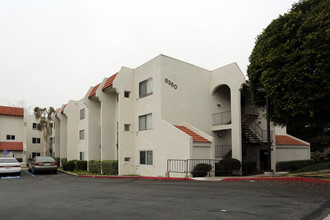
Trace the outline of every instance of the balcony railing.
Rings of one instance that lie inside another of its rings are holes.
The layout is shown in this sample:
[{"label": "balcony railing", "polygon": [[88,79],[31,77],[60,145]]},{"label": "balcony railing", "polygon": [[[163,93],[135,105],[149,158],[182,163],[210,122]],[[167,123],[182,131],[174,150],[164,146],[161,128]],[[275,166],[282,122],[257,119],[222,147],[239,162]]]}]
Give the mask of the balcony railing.
[{"label": "balcony railing", "polygon": [[216,113],[212,114],[213,120],[213,125],[224,125],[231,124],[231,111],[228,111],[224,112]]}]

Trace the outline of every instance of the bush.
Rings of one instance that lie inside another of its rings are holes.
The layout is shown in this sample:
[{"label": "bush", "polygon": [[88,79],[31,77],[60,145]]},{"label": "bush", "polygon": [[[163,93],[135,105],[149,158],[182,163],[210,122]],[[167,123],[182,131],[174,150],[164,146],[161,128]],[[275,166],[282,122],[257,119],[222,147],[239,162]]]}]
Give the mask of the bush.
[{"label": "bush", "polygon": [[223,165],[219,163],[215,163],[215,176],[223,176],[225,174],[224,167]]},{"label": "bush", "polygon": [[219,162],[224,168],[224,172],[228,174],[228,175],[232,175],[234,170],[240,170],[241,166],[241,164],[239,160],[232,158],[225,158],[219,161],[221,162]]},{"label": "bush", "polygon": [[64,167],[67,161],[67,158],[61,158],[61,165],[64,169]]},{"label": "bush", "polygon": [[248,175],[257,173],[256,172],[256,167],[257,163],[255,161],[246,159],[247,160],[243,160],[242,163],[242,169],[243,175]]},{"label": "bush", "polygon": [[79,160],[77,161],[76,162],[76,170],[87,170],[87,161]]},{"label": "bush", "polygon": [[22,162],[23,161],[22,158],[17,158],[15,159],[19,162]]},{"label": "bush", "polygon": [[316,162],[329,161],[330,161],[330,147],[325,149],[324,148],[323,152],[315,151],[317,152],[312,152],[311,155],[312,159],[316,161]]},{"label": "bush", "polygon": [[118,175],[118,161],[116,160],[103,160],[102,163],[102,173],[108,175]]},{"label": "bush", "polygon": [[100,173],[101,171],[101,164],[100,160],[89,160],[89,171],[91,171],[93,173]]},{"label": "bush", "polygon": [[313,160],[295,160],[293,161],[285,161],[277,162],[276,165],[276,170],[279,171],[294,171],[302,168],[305,167],[309,166],[315,163],[315,161]]},{"label": "bush", "polygon": [[202,164],[197,164],[194,168],[192,172],[193,177],[205,177],[207,174],[212,168],[213,167],[209,164],[204,164],[204,163]]},{"label": "bush", "polygon": [[76,169],[76,161],[72,160],[68,161],[67,161],[64,166],[63,169],[66,171],[72,171]]},{"label": "bush", "polygon": [[54,157],[54,159],[57,163],[59,167],[60,165],[60,160],[61,162],[60,157]]}]

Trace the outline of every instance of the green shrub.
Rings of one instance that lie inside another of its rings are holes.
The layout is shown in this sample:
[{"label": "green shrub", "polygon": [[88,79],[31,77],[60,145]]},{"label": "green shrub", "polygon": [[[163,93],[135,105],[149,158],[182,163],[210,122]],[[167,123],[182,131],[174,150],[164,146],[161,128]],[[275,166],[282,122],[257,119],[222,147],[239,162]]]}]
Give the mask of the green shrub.
[{"label": "green shrub", "polygon": [[61,162],[60,157],[54,157],[54,159],[57,163],[59,167],[60,165],[60,160]]},{"label": "green shrub", "polygon": [[212,168],[213,167],[209,164],[205,164],[203,163],[201,164],[197,164],[194,168],[192,172],[193,177],[205,177],[207,174]]},{"label": "green shrub", "polygon": [[315,161],[313,160],[295,160],[293,161],[285,161],[277,162],[276,165],[276,170],[279,171],[294,171],[302,168],[305,167],[309,166],[315,163]]},{"label": "green shrub", "polygon": [[317,162],[328,161],[330,161],[330,147],[325,149],[321,152],[320,151],[312,152],[311,154],[311,158]]},{"label": "green shrub", "polygon": [[76,162],[73,160],[69,160],[71,161],[67,161],[64,166],[63,169],[66,171],[72,171],[76,169]]},{"label": "green shrub", "polygon": [[118,175],[118,161],[116,160],[103,160],[102,163],[102,173],[108,175]]},{"label": "green shrub", "polygon": [[221,162],[219,162],[224,168],[224,172],[228,174],[228,175],[232,175],[234,170],[240,170],[241,166],[241,164],[239,160],[232,158],[225,158],[219,161]]},{"label": "green shrub", "polygon": [[61,158],[61,165],[64,169],[64,167],[67,161],[67,158]]},{"label": "green shrub", "polygon": [[22,158],[17,158],[15,159],[19,162],[22,162],[23,161]]},{"label": "green shrub", "polygon": [[79,160],[77,161],[76,162],[76,170],[87,170],[87,161]]},{"label": "green shrub", "polygon": [[243,160],[242,163],[242,169],[243,175],[248,175],[257,173],[256,172],[256,167],[257,163],[255,161],[246,159],[247,160]]},{"label": "green shrub", "polygon": [[100,173],[101,171],[101,164],[100,160],[89,160],[89,171],[91,171],[93,173]]},{"label": "green shrub", "polygon": [[215,163],[215,176],[221,176],[225,175],[224,166],[223,165],[219,163]]},{"label": "green shrub", "polygon": [[296,173],[305,172],[309,172],[321,170],[326,169],[330,169],[330,162],[319,162],[321,163],[316,163],[309,166],[304,167],[293,172]]}]

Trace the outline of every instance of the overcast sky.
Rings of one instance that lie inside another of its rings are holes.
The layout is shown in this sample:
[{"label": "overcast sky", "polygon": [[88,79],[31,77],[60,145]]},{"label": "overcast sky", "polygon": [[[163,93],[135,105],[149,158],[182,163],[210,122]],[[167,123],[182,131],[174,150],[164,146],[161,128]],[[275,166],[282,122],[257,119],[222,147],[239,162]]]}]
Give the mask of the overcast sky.
[{"label": "overcast sky", "polygon": [[237,63],[245,75],[248,64],[248,59],[255,43],[255,39],[271,21],[280,15],[286,13],[297,0],[166,0],[160,1],[154,0],[9,0],[0,0],[0,72],[1,76],[0,93],[0,105],[18,105],[24,102],[26,106],[53,107],[57,108],[71,100],[78,100],[84,97],[90,87],[100,83],[103,79],[119,71],[122,66],[135,68],[155,57],[162,54],[211,70],[233,62]]}]

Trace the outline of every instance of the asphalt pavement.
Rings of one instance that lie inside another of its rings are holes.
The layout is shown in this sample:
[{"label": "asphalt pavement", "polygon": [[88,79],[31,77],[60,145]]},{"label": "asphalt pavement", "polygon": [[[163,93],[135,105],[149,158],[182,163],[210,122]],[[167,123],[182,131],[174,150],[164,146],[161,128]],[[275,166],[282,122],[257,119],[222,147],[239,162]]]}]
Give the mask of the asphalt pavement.
[{"label": "asphalt pavement", "polygon": [[21,177],[17,179],[0,179],[0,202],[1,212],[0,219],[103,219],[232,219],[322,219],[330,213],[330,184],[289,181],[237,181],[215,182],[189,181],[150,180],[136,179],[111,179],[85,178],[68,175],[63,173],[53,174],[39,174],[33,176],[23,171]]}]

